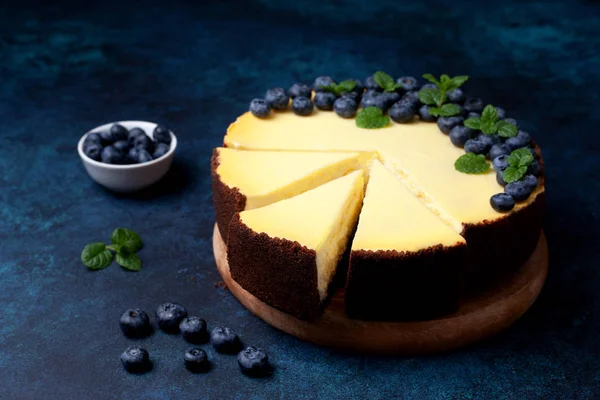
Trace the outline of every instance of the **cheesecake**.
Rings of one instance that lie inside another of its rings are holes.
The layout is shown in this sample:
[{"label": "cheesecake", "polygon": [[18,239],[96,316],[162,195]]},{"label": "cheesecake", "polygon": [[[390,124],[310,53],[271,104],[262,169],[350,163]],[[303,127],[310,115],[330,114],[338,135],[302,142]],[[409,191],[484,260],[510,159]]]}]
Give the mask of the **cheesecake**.
[{"label": "cheesecake", "polygon": [[466,261],[467,246],[464,239],[430,210],[390,171],[379,162],[374,162],[370,170],[370,176],[356,232],[351,247],[349,268],[345,293],[346,309],[349,317],[373,320],[406,320],[418,318],[430,318],[454,311],[458,304],[461,274]]},{"label": "cheesecake", "polygon": [[229,227],[228,250],[228,261],[232,278],[253,295],[267,304],[302,319],[312,319],[317,316],[326,299],[339,262],[347,247],[357,220],[363,197],[365,182],[363,170],[358,170],[294,197],[259,208],[236,213],[231,220]]}]

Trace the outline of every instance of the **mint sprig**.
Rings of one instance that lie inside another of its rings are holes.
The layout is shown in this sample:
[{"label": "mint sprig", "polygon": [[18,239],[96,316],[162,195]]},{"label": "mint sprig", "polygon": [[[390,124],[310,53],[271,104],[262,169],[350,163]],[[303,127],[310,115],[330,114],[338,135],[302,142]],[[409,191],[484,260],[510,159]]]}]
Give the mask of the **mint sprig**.
[{"label": "mint sprig", "polygon": [[140,271],[142,262],[136,254],[143,246],[140,236],[136,233],[126,228],[118,228],[111,234],[111,246],[101,242],[92,243],[85,246],[81,254],[81,259],[84,265],[93,270],[99,270],[108,267],[116,256],[117,263],[126,269],[133,271]]},{"label": "mint sprig", "polygon": [[479,130],[485,134],[497,134],[502,137],[513,137],[518,134],[518,130],[516,126],[506,121],[498,119],[498,114],[496,108],[492,105],[487,105],[483,111],[481,117],[472,117],[464,121],[464,125],[472,129]]},{"label": "mint sprig", "polygon": [[429,113],[434,116],[441,116],[446,117],[455,115],[460,112],[460,107],[454,104],[444,104],[447,99],[447,93],[460,87],[467,81],[469,77],[465,75],[450,78],[447,74],[442,74],[439,80],[431,74],[424,74],[423,77],[424,78],[437,86],[437,88],[427,88],[420,90],[418,94],[421,102],[429,106]]},{"label": "mint sprig", "polygon": [[396,83],[392,77],[388,74],[382,71],[377,71],[373,76],[374,81],[386,92],[393,92],[403,87],[401,83]]},{"label": "mint sprig", "polygon": [[382,110],[377,107],[371,106],[360,110],[357,114],[355,121],[356,126],[360,128],[369,129],[377,129],[387,127],[390,123],[390,117],[383,114]]},{"label": "mint sprig", "polygon": [[468,174],[479,174],[487,172],[490,168],[490,164],[486,160],[485,156],[480,154],[478,155],[470,152],[461,156],[455,161],[454,165],[456,170]]},{"label": "mint sprig", "polygon": [[507,159],[508,167],[502,172],[502,176],[503,180],[507,183],[511,183],[520,180],[526,173],[529,166],[534,160],[534,158],[529,149],[523,148],[514,150]]},{"label": "mint sprig", "polygon": [[349,92],[355,89],[356,85],[355,81],[351,79],[340,82],[339,84],[332,83],[328,86],[321,85],[319,86],[322,90],[333,93],[337,96],[340,96],[342,93]]}]

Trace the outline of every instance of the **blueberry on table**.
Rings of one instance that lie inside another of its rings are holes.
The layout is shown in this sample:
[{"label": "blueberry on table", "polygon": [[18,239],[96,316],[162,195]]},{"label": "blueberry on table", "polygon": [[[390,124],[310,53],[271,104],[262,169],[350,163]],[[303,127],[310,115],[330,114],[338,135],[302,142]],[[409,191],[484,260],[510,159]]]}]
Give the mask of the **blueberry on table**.
[{"label": "blueberry on table", "polygon": [[333,105],[334,110],[338,116],[345,118],[352,118],[356,115],[358,108],[358,103],[350,97],[343,96],[337,99],[336,99]]},{"label": "blueberry on table", "polygon": [[505,143],[511,150],[512,151],[517,149],[521,147],[525,147],[531,143],[531,136],[527,133],[523,131],[519,130],[517,136],[509,138],[505,141]]},{"label": "blueberry on table", "polygon": [[437,117],[430,114],[429,110],[430,106],[426,105],[424,105],[419,108],[418,113],[420,119],[425,122],[435,122],[437,121]]},{"label": "blueberry on table", "polygon": [[464,144],[464,148],[465,152],[477,154],[486,154],[489,150],[489,146],[485,143],[477,139],[468,139]]},{"label": "blueberry on table", "polygon": [[179,327],[183,337],[188,342],[197,344],[204,343],[208,342],[208,337],[207,326],[206,321],[198,317],[190,316],[183,319],[180,324]]},{"label": "blueberry on table", "polygon": [[143,310],[135,308],[137,309],[129,309],[122,313],[119,323],[120,327],[126,337],[142,337],[148,335],[151,331],[151,327],[149,317]]},{"label": "blueberry on table", "polygon": [[457,88],[447,93],[447,95],[449,102],[453,103],[462,104],[465,102],[465,97],[464,92],[459,88]]},{"label": "blueberry on table", "polygon": [[496,159],[497,157],[510,154],[510,148],[506,145],[502,143],[497,143],[491,146],[489,153],[489,158],[492,160]]},{"label": "blueberry on table", "polygon": [[185,366],[189,370],[193,372],[206,372],[209,368],[210,365],[207,354],[205,351],[199,348],[190,348],[185,352],[183,357]]},{"label": "blueberry on table", "polygon": [[289,103],[289,97],[285,90],[281,87],[272,88],[267,90],[265,96],[265,100],[271,109],[278,110],[284,110],[288,107]]},{"label": "blueberry on table", "polygon": [[416,78],[412,77],[399,77],[396,82],[402,84],[402,88],[406,91],[411,91],[418,90],[420,86],[419,83]]},{"label": "blueberry on table", "polygon": [[121,355],[120,359],[123,366],[128,372],[135,373],[140,373],[149,371],[151,369],[152,365],[150,361],[149,354],[147,350],[143,348],[135,346],[127,348]]},{"label": "blueberry on table", "polygon": [[128,130],[123,126],[119,124],[113,124],[110,129],[110,133],[112,134],[112,137],[115,142],[117,141],[126,140],[128,139]]},{"label": "blueberry on table", "polygon": [[155,150],[152,154],[153,159],[157,159],[163,156],[169,152],[170,148],[170,146],[164,143],[159,143],[155,146]]},{"label": "blueberry on table", "polygon": [[255,116],[259,118],[265,118],[269,116],[271,110],[269,106],[265,100],[263,99],[255,98],[250,102],[249,109],[251,113]]},{"label": "blueberry on table", "polygon": [[331,86],[331,85],[336,83],[331,77],[327,76],[320,76],[315,79],[313,83],[313,88],[316,92],[325,90],[321,87],[326,87]]},{"label": "blueberry on table", "polygon": [[484,104],[482,99],[478,98],[467,98],[464,103],[464,107],[467,112],[474,112],[481,113],[483,110],[485,105]]},{"label": "blueberry on table", "polygon": [[463,125],[457,125],[450,131],[449,136],[451,142],[454,146],[463,148],[467,140],[471,139],[474,135],[475,131],[474,130]]},{"label": "blueberry on table", "polygon": [[387,112],[387,111],[390,106],[388,97],[382,93],[375,93],[375,94],[363,96],[361,103],[363,108],[372,107],[377,107],[381,109],[383,113]]},{"label": "blueberry on table", "polygon": [[398,123],[405,123],[413,121],[415,114],[414,109],[405,105],[402,105],[399,101],[391,107],[389,111],[389,115],[392,120]]},{"label": "blueberry on table", "polygon": [[294,98],[292,102],[292,108],[293,112],[297,115],[303,116],[307,116],[312,113],[314,108],[313,104],[310,99],[306,97],[299,96]]},{"label": "blueberry on table", "polygon": [[169,145],[170,145],[172,139],[171,136],[170,132],[167,128],[162,125],[157,125],[154,130],[152,135],[153,139],[156,143],[163,143]]},{"label": "blueberry on table", "polygon": [[301,83],[295,83],[289,88],[288,93],[289,95],[292,99],[299,96],[310,98],[311,96],[311,89],[308,85]]},{"label": "blueberry on table", "polygon": [[101,157],[101,161],[108,164],[112,164],[116,165],[125,164],[126,160],[122,153],[112,146],[107,146],[102,150]]},{"label": "blueberry on table", "polygon": [[336,94],[329,92],[316,92],[314,98],[314,105],[319,109],[328,111],[333,109],[333,104],[336,99]]},{"label": "blueberry on table", "polygon": [[124,154],[125,154],[129,151],[130,145],[129,147],[129,142],[126,140],[120,140],[118,141],[117,141],[112,145],[115,149]]},{"label": "blueberry on table", "polygon": [[515,200],[511,195],[504,193],[499,193],[494,195],[490,199],[490,204],[495,211],[502,212],[507,212],[513,209],[515,205]]},{"label": "blueberry on table", "polygon": [[525,175],[522,179],[522,180],[524,183],[526,185],[531,188],[532,191],[536,189],[538,185],[538,180],[536,176],[532,175]]},{"label": "blueberry on table", "polygon": [[511,183],[507,183],[504,190],[505,192],[513,197],[516,202],[520,202],[524,201],[529,197],[533,190],[526,182],[522,181],[516,181]]},{"label": "blueberry on table", "polygon": [[507,183],[504,181],[503,176],[503,171],[497,171],[496,174],[496,180],[499,185],[505,187]]},{"label": "blueberry on table", "polygon": [[148,151],[143,149],[139,149],[138,152],[138,154],[136,162],[139,163],[145,163],[153,160],[153,158]]},{"label": "blueberry on table", "polygon": [[456,126],[463,123],[464,119],[464,118],[456,116],[451,116],[453,117],[442,117],[438,118],[437,123],[439,128],[443,133],[447,134]]},{"label": "blueberry on table", "polygon": [[144,134],[145,135],[140,135],[136,136],[133,143],[133,147],[137,148],[139,150],[145,150],[149,152],[149,153],[153,153],[154,149],[154,142],[148,136]]},{"label": "blueberry on table", "polygon": [[492,158],[493,162],[493,166],[496,171],[503,171],[509,166],[508,161],[508,155],[501,155],[496,157]]},{"label": "blueberry on table", "polygon": [[215,327],[211,332],[210,337],[210,341],[214,348],[220,353],[233,354],[239,351],[241,344],[239,337],[233,329],[226,327]]},{"label": "blueberry on table", "polygon": [[364,85],[367,90],[371,90],[379,92],[383,92],[383,88],[380,87],[375,80],[373,76],[369,76],[364,80]]},{"label": "blueberry on table", "polygon": [[91,144],[84,145],[84,146],[83,150],[85,155],[92,159],[96,161],[100,161],[103,150],[103,148],[101,144],[97,143],[89,143]]},{"label": "blueberry on table", "polygon": [[145,136],[145,131],[138,127],[133,127],[128,133],[128,141],[132,147],[134,144],[134,142],[135,138],[142,135]]},{"label": "blueberry on table", "polygon": [[264,350],[251,346],[238,353],[237,360],[239,366],[242,372],[243,373],[249,376],[256,377],[261,377],[267,375],[270,371],[270,366],[268,356]]},{"label": "blueberry on table", "polygon": [[179,330],[179,325],[184,318],[187,317],[187,311],[182,305],[175,303],[168,302],[160,305],[156,311],[156,317],[159,328],[165,332],[170,333],[177,333]]}]

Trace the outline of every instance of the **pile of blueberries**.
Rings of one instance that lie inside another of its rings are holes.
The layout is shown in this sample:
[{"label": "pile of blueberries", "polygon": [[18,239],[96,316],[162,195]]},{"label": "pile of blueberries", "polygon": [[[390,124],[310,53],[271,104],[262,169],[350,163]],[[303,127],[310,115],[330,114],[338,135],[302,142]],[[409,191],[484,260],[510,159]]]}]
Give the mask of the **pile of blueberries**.
[{"label": "pile of blueberries", "polygon": [[171,140],[171,136],[169,130],[161,125],[157,125],[153,132],[153,140],[148,136],[143,129],[136,127],[129,130],[120,124],[113,124],[110,129],[105,131],[95,132],[88,134],[84,141],[83,148],[84,153],[91,159],[109,164],[114,164],[121,165],[143,163],[157,159],[167,154],[170,148]]},{"label": "pile of blueberries", "polygon": [[[179,304],[169,302],[160,305],[156,311],[156,320],[160,329],[171,334],[180,332],[186,341],[193,344],[201,344],[210,342],[217,352],[225,354],[237,354],[237,361],[242,372],[248,376],[262,377],[271,373],[272,369],[268,359],[268,355],[262,349],[250,346],[242,350],[242,343],[234,330],[227,327],[216,327],[208,334],[206,321],[194,316],[189,316],[185,308]],[[152,333],[152,327],[147,313],[140,309],[128,309],[121,315],[120,326],[123,332],[127,337],[134,338],[146,337]],[[121,363],[126,370],[132,373],[142,373],[151,370],[152,364],[148,351],[138,346],[130,346],[121,355]],[[211,368],[207,353],[199,347],[192,347],[184,353],[183,360],[187,369],[193,372],[206,372]]]},{"label": "pile of blueberries", "polygon": [[[540,156],[534,148],[530,135],[526,132],[519,130],[517,136],[506,139],[496,134],[488,135],[463,125],[466,118],[480,117],[485,105],[480,98],[468,98],[460,87],[447,93],[448,102],[458,106],[459,111],[458,115],[447,117],[437,117],[430,114],[429,110],[431,106],[421,103],[418,91],[428,88],[437,89],[436,85],[429,83],[422,85],[413,77],[402,77],[395,80],[402,85],[397,91],[387,93],[378,85],[373,76],[367,77],[363,83],[359,80],[354,80],[356,84],[353,90],[338,95],[322,89],[336,83],[331,77],[322,76],[315,79],[311,86],[297,82],[286,91],[279,87],[267,90],[265,97],[252,100],[249,108],[251,113],[260,118],[267,118],[273,110],[279,111],[287,109],[291,98],[291,108],[295,114],[303,116],[311,115],[315,107],[321,110],[333,110],[338,115],[345,118],[354,118],[360,106],[364,108],[372,106],[380,108],[383,113],[389,113],[390,118],[397,123],[407,123],[413,121],[417,115],[421,121],[436,122],[440,130],[449,137],[452,144],[474,154],[482,154],[492,161],[496,171],[498,183],[504,187],[504,192],[491,197],[490,204],[496,211],[506,212],[514,208],[516,202],[525,201],[538,185],[538,177],[543,173],[539,162]],[[521,180],[507,184],[502,178],[502,173],[508,166],[507,160],[510,153],[518,148],[528,148],[535,159]],[[519,127],[518,121],[508,117],[504,109],[496,107],[498,118]],[[310,100],[314,90],[314,100]]]}]

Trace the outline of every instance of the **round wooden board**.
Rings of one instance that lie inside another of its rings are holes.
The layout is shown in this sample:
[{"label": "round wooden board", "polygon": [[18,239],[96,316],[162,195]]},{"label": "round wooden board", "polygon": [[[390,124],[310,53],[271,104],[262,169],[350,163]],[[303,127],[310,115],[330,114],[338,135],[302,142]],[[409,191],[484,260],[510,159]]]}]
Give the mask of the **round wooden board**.
[{"label": "round wooden board", "polygon": [[512,324],[527,311],[540,293],[547,275],[548,259],[547,244],[545,236],[542,231],[537,247],[529,259],[512,279],[495,289],[477,297],[463,299],[459,309],[455,314],[434,320],[414,322],[382,322],[364,321],[349,319],[345,313],[343,289],[334,294],[330,302],[319,319],[309,322],[298,319],[264,303],[245,290],[231,278],[227,258],[226,246],[215,223],[213,238],[213,249],[218,270],[229,290],[246,308],[269,324],[287,333],[304,340],[328,347],[357,352],[388,354],[424,354],[450,350],[472,343],[499,332]]}]

